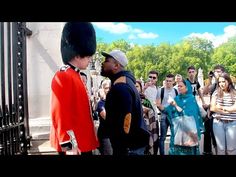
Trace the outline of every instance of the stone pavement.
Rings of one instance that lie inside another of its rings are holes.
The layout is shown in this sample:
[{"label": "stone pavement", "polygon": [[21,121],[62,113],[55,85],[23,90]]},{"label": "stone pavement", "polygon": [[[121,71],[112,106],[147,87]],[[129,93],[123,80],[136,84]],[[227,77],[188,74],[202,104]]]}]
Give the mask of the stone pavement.
[{"label": "stone pavement", "polygon": [[[54,149],[50,147],[50,144],[48,139],[32,139],[31,143],[31,147],[29,151],[29,155],[57,155],[57,153]],[[170,136],[168,135],[165,142],[165,154],[168,155],[169,147]],[[204,135],[202,135],[202,138],[200,144],[200,152],[202,155],[203,149],[203,139]],[[96,155],[100,155],[99,151],[97,150],[96,150],[92,152],[94,153],[92,154]],[[213,153],[214,154],[215,154],[214,150]]]},{"label": "stone pavement", "polygon": [[29,120],[30,132],[30,133],[32,137],[31,142],[31,146],[28,152],[30,156],[31,155],[54,155],[58,153],[54,150],[54,149],[50,147],[49,139],[50,125],[51,127],[50,118],[48,117],[41,117],[39,118],[33,118]]},{"label": "stone pavement", "polygon": [[37,140],[33,139],[31,142],[31,147],[28,153],[30,154],[28,155],[57,155],[57,153],[54,149],[50,147],[50,143],[49,140]]}]

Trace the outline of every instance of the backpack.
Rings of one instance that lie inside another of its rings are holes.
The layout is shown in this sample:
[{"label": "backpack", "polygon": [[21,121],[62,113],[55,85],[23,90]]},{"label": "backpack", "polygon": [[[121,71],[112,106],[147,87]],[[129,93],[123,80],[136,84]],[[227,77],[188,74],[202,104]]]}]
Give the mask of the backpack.
[{"label": "backpack", "polygon": [[216,89],[217,87],[217,83],[213,83],[215,84],[210,88],[210,97],[212,97],[212,95]]},{"label": "backpack", "polygon": [[[161,89],[161,103],[162,103],[164,96],[164,90],[165,90],[163,86]],[[174,88],[174,90],[177,97],[178,93],[177,89]]]}]

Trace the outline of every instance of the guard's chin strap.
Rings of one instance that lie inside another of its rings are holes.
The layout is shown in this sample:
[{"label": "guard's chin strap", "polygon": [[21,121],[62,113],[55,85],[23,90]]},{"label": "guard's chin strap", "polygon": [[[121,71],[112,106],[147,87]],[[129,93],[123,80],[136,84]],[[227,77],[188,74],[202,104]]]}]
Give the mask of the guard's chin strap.
[{"label": "guard's chin strap", "polygon": [[80,73],[80,69],[76,67],[69,63],[67,63],[72,69],[79,73]]}]

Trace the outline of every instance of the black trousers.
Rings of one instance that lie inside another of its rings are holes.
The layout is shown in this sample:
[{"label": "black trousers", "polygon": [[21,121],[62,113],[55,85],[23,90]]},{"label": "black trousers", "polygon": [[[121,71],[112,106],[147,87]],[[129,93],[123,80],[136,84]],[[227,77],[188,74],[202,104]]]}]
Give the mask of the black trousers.
[{"label": "black trousers", "polygon": [[212,154],[212,144],[215,148],[216,146],[216,142],[215,137],[213,131],[213,118],[209,119],[208,120],[208,117],[204,123],[205,128],[204,137],[204,146],[203,148],[204,154]]},{"label": "black trousers", "polygon": [[159,137],[160,139],[159,134],[159,122],[157,119],[156,123],[157,131],[157,139],[154,143],[154,155],[158,155],[159,143]]}]

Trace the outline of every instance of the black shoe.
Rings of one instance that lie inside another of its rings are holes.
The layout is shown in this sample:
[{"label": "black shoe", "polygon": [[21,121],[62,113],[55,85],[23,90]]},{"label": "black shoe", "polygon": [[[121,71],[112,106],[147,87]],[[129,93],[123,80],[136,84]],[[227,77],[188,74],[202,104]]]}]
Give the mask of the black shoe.
[{"label": "black shoe", "polygon": [[215,151],[216,156],[218,153],[217,146],[214,147]]},{"label": "black shoe", "polygon": [[211,152],[203,152],[203,155],[213,155],[213,153]]}]

